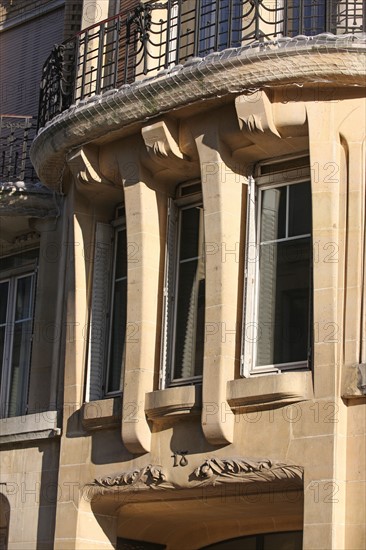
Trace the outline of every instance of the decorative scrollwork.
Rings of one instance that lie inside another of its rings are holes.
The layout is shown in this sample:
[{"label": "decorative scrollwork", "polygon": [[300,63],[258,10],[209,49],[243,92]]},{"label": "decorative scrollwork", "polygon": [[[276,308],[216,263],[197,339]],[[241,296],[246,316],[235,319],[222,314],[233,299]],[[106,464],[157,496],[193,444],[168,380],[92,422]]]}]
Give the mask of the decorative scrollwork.
[{"label": "decorative scrollwork", "polygon": [[117,487],[132,487],[141,486],[150,487],[157,486],[166,481],[166,477],[160,466],[154,466],[150,464],[141,469],[137,469],[114,476],[108,476],[100,478],[94,480],[93,485],[106,488]]},{"label": "decorative scrollwork", "polygon": [[62,112],[70,106],[72,102],[73,83],[75,68],[75,43],[71,41],[64,44],[54,46],[50,55],[43,67],[40,94],[40,102],[39,125],[42,126],[56,115]]},{"label": "decorative scrollwork", "polygon": [[151,15],[152,8],[150,4],[139,4],[127,18],[127,38],[129,41],[131,34],[131,26],[135,25],[139,41],[143,44],[147,44],[149,37],[149,33],[151,29],[151,24],[152,20]]},{"label": "decorative scrollwork", "polygon": [[277,479],[302,479],[303,469],[298,466],[276,463],[268,459],[256,460],[245,458],[236,458],[222,459],[214,457],[206,459],[193,473],[191,478],[200,480],[209,484],[214,484],[227,482],[248,481],[262,480],[263,481],[269,481]]}]

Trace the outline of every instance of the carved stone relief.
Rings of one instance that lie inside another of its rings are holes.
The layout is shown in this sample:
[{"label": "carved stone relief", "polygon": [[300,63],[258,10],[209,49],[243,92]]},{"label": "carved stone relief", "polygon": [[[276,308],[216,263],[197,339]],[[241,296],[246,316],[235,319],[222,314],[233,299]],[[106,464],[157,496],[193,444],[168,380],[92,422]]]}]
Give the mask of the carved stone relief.
[{"label": "carved stone relief", "polygon": [[140,489],[178,489],[227,483],[244,483],[284,481],[292,480],[302,484],[303,470],[300,466],[274,462],[269,459],[258,460],[238,457],[223,459],[215,457],[208,458],[188,476],[186,485],[174,483],[168,479],[168,475],[163,471],[162,467],[150,464],[143,468],[134,470],[113,476],[108,476],[96,479],[89,485],[95,488],[111,489],[115,488],[125,491]]},{"label": "carved stone relief", "polygon": [[137,469],[114,476],[108,476],[95,479],[91,485],[98,487],[109,488],[116,487],[124,489],[149,488],[157,488],[155,487],[167,488],[167,486],[174,487],[166,483],[166,476],[160,466],[155,466],[150,464],[145,467],[140,469]]},{"label": "carved stone relief", "polygon": [[303,469],[298,466],[273,462],[269,459],[257,460],[253,460],[245,458],[233,458],[227,459],[211,458],[205,460],[192,474],[192,479],[200,480],[204,484],[212,484],[210,485],[225,483],[245,482],[268,481],[294,479],[302,480],[303,473]]}]

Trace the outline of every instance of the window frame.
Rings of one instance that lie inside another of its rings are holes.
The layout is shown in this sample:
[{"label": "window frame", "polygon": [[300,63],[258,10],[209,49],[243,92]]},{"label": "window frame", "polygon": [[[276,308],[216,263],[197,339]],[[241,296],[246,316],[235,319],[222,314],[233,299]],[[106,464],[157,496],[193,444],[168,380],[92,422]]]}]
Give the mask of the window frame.
[{"label": "window frame", "polygon": [[[124,308],[125,308],[125,315],[127,319],[127,291],[128,269],[128,254],[127,235],[126,220],[124,211],[124,207],[121,205],[116,208],[116,216],[119,209],[123,209],[123,214],[113,220],[110,225],[114,228],[113,237],[113,261],[109,293],[108,322],[108,341],[106,351],[106,362],[104,374],[104,384],[103,397],[108,398],[118,396],[123,394],[123,386],[118,390],[114,390],[108,391],[109,378],[111,367],[111,352],[113,321],[113,317],[115,298],[116,270],[118,239],[118,233],[126,232],[126,292]],[[122,380],[124,376],[126,348],[127,322],[126,320],[125,337],[122,354],[120,377]]]},{"label": "window frame", "polygon": [[[114,300],[116,260],[118,241],[117,234],[126,230],[126,219],[124,211],[124,203],[115,206],[115,218],[108,222],[97,222],[95,227],[94,260],[92,279],[91,299],[89,319],[89,333],[87,357],[87,372],[85,392],[85,402],[91,402],[121,396],[123,392],[123,388],[116,390],[108,391],[110,368]],[[121,376],[124,371],[126,344],[126,330],[121,366]],[[100,262],[104,260],[103,269],[104,281],[97,280],[100,275]],[[127,231],[126,234],[126,269],[127,279],[128,258]],[[127,289],[124,303],[126,318],[127,318]],[[102,300],[106,304],[104,309],[97,305]],[[100,248],[101,258],[96,257]],[[106,258],[103,257],[103,250],[106,250]],[[97,348],[93,349],[96,342]],[[93,320],[96,315],[97,321]]]},{"label": "window frame", "polygon": [[[27,413],[28,407],[28,399],[33,338],[35,306],[38,260],[34,259],[20,266],[3,270],[0,274],[0,283],[9,282],[6,309],[4,344],[1,373],[0,406],[0,418],[8,418],[22,416]],[[9,415],[11,385],[13,364],[15,324],[19,322],[30,322],[31,326],[27,352],[25,372],[20,401],[20,410],[19,414]],[[29,308],[29,316],[25,319],[19,320],[15,320],[15,315],[18,281],[27,277],[31,277]]]},{"label": "window frame", "polygon": [[[256,366],[257,354],[257,333],[247,342],[247,328],[250,324],[255,328],[258,324],[258,311],[260,280],[259,257],[260,253],[261,195],[264,190],[274,188],[287,187],[301,183],[309,182],[311,191],[311,173],[308,154],[304,153],[296,156],[287,156],[260,162],[254,170],[254,176],[248,177],[248,187],[246,231],[245,254],[244,290],[242,322],[241,376],[246,377],[274,374],[289,371],[307,370],[311,367],[313,346],[313,331],[312,327],[313,311],[313,258],[312,254],[313,242],[313,229],[311,225],[311,233],[290,238],[283,239],[283,242],[293,240],[310,237],[309,272],[309,287],[308,342],[307,359],[303,361],[278,363],[261,366]],[[274,168],[284,162],[286,166],[276,171],[263,173],[263,167],[270,166]],[[254,243],[255,255],[255,262],[249,262],[249,247]],[[291,161],[299,161],[299,166],[291,167]],[[309,207],[312,214],[312,199]],[[288,223],[286,212],[286,224]],[[250,265],[254,263],[254,268]]]},{"label": "window frame", "polygon": [[[202,380],[202,374],[183,378],[174,378],[176,341],[177,337],[177,316],[179,285],[179,261],[182,231],[182,211],[201,205],[204,212],[202,188],[199,179],[179,185],[176,198],[168,201],[168,216],[166,240],[165,273],[164,290],[163,321],[162,325],[163,329],[161,351],[160,384],[160,389],[182,386],[200,384]],[[202,256],[204,264],[206,264],[204,243],[205,235],[203,234]],[[192,193],[183,194],[184,189],[188,189],[192,188]],[[171,322],[165,322],[171,316]],[[196,349],[194,349],[194,357],[196,354]],[[168,269],[172,264],[172,270]]]}]

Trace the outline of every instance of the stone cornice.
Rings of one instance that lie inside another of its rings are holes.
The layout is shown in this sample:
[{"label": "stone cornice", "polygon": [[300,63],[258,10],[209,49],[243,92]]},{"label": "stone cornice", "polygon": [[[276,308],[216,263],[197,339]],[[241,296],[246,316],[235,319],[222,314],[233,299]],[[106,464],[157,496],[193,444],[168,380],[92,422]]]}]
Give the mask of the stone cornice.
[{"label": "stone cornice", "polygon": [[211,54],[203,59],[193,58],[183,66],[177,66],[150,78],[83,100],[55,118],[40,131],[31,148],[31,158],[41,180],[50,187],[59,188],[61,184],[60,177],[67,153],[73,149],[133,124],[140,124],[162,114],[199,102],[262,88],[293,84],[299,85],[319,83],[336,87],[345,86],[364,86],[366,74],[366,36],[345,35],[336,37],[332,35],[321,35],[314,37],[284,38],[250,47],[231,49]]},{"label": "stone cornice", "polygon": [[18,215],[30,217],[42,218],[55,217],[59,212],[59,203],[60,197],[39,182],[31,183],[19,182],[0,183],[0,216],[11,216]]}]

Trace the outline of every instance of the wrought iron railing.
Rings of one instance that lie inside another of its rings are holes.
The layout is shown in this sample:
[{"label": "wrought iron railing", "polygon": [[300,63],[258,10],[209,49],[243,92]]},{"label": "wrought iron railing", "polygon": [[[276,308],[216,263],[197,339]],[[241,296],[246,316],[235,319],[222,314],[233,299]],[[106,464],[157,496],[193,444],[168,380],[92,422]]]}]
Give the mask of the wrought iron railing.
[{"label": "wrought iron railing", "polygon": [[37,125],[36,119],[31,116],[7,115],[0,114],[0,121],[0,183],[19,182],[29,182],[36,181],[37,177],[29,156],[29,150],[36,133]]},{"label": "wrought iron railing", "polygon": [[293,37],[299,35],[311,36],[326,32],[336,34],[361,33],[366,29],[365,0],[170,0],[162,2],[140,4],[127,13],[123,13],[83,30],[72,39],[60,45],[56,45],[43,68],[40,99],[39,121],[40,127],[74,103],[87,97],[157,73],[161,70],[183,63],[191,57],[203,57],[210,53],[233,47],[244,46],[272,40],[282,36]]}]

